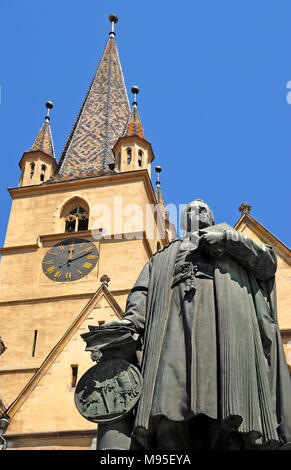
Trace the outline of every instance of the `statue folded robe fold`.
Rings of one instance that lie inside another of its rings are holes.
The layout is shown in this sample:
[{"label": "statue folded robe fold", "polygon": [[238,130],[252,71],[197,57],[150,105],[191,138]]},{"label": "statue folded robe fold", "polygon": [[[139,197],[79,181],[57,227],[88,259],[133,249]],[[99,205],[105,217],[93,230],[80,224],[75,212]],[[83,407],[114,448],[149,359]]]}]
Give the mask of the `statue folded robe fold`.
[{"label": "statue folded robe fold", "polygon": [[132,322],[144,341],[142,372],[144,382],[142,394],[136,411],[133,436],[142,448],[152,448],[153,426],[157,417],[164,416],[173,421],[186,421],[200,414],[216,420],[228,431],[238,431],[250,443],[267,447],[284,446],[291,441],[291,386],[277,321],[275,284],[276,256],[271,246],[259,244],[225,224],[219,224],[204,229],[202,233],[223,233],[223,257],[209,257],[199,248],[190,252],[182,239],[176,240],[155,254],[145,266],[128,298],[124,319]]}]

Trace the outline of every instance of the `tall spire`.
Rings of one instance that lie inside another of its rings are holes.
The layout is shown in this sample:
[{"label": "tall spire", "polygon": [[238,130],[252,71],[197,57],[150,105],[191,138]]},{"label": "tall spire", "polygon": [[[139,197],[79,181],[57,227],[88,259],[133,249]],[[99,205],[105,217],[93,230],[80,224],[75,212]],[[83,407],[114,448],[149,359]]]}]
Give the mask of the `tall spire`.
[{"label": "tall spire", "polygon": [[32,148],[31,146],[30,151],[41,151],[55,158],[55,154],[54,149],[52,136],[50,126],[50,111],[53,107],[53,103],[50,101],[46,102],[47,112],[44,122],[36,138],[33,143]]},{"label": "tall spire", "polygon": [[124,135],[128,137],[133,136],[138,136],[144,139],[145,139],[145,136],[143,128],[137,107],[136,95],[139,93],[139,89],[136,85],[132,87],[132,92],[134,96],[131,113],[128,122]]},{"label": "tall spire", "polygon": [[57,170],[51,181],[58,181],[95,176],[102,174],[110,173],[114,163],[114,156],[112,149],[118,138],[123,135],[130,113],[130,109],[115,38],[114,26],[118,20],[117,15],[110,15],[111,29],[108,40],[99,64],[79,113],[61,156]]}]

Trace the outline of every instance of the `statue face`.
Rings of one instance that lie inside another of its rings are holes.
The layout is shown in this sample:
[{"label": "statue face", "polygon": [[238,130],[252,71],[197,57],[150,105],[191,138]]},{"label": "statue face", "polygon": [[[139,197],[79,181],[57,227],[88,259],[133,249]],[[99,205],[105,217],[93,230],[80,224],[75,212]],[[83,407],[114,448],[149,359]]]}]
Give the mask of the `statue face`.
[{"label": "statue face", "polygon": [[181,220],[181,227],[188,232],[192,232],[196,230],[206,228],[214,223],[213,219],[213,215],[208,205],[201,201],[197,200],[189,203],[185,209],[183,220]]}]

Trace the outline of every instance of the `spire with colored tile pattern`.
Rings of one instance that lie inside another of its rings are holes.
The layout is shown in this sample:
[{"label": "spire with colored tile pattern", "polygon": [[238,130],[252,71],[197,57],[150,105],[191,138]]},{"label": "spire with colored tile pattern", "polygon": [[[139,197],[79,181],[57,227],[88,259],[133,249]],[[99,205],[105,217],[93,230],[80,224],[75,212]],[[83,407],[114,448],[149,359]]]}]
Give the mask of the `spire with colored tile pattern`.
[{"label": "spire with colored tile pattern", "polygon": [[50,118],[49,113],[53,106],[52,102],[48,101],[46,104],[47,110],[47,114],[44,122],[36,138],[33,143],[32,148],[31,146],[30,151],[40,151],[54,158],[55,158],[55,154],[54,149],[53,142],[50,125]]},{"label": "spire with colored tile pattern", "polygon": [[118,19],[114,14],[109,16],[112,27],[106,46],[91,84],[61,156],[56,173],[50,181],[59,181],[96,176],[112,172],[114,167],[114,156],[112,149],[118,138],[123,135],[130,115],[130,108],[115,38],[114,26]]},{"label": "spire with colored tile pattern", "polygon": [[134,98],[131,112],[126,129],[124,136],[129,137],[134,136],[138,136],[143,139],[145,139],[145,136],[143,128],[138,111],[137,106],[136,96],[139,91],[139,87],[135,86],[133,87],[132,88],[132,92],[134,96]]}]

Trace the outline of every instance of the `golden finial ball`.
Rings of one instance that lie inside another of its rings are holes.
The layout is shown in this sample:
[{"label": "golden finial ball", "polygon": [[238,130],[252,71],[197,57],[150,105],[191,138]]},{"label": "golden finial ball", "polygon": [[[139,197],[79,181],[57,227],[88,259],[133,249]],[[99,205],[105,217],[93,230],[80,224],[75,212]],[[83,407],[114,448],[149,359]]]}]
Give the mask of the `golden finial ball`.
[{"label": "golden finial ball", "polygon": [[111,14],[110,16],[109,14],[109,20],[112,24],[113,21],[115,24],[118,22],[118,18],[115,14]]},{"label": "golden finial ball", "polygon": [[139,88],[137,86],[133,86],[131,90],[133,94],[138,94],[139,92]]},{"label": "golden finial ball", "polygon": [[46,103],[46,107],[49,109],[52,109],[53,107],[53,103],[51,101],[47,101]]}]

